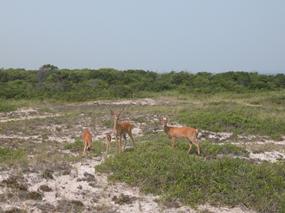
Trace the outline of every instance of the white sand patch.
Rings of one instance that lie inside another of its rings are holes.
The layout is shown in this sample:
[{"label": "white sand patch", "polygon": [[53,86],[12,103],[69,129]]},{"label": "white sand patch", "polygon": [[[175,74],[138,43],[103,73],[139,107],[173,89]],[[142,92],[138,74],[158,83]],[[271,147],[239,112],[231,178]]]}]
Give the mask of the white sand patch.
[{"label": "white sand patch", "polygon": [[97,134],[93,134],[94,136],[94,140],[104,140],[104,142],[106,138],[106,134],[111,134],[112,138],[114,138],[114,136],[113,132],[111,128],[107,128],[109,129],[101,129],[100,132],[95,133]]},{"label": "white sand patch", "polygon": [[249,141],[251,141],[256,140],[257,136],[253,135],[238,135],[238,137],[237,135],[238,139]]},{"label": "white sand patch", "polygon": [[58,114],[53,114],[39,115],[31,116],[27,116],[16,118],[0,118],[0,123],[2,123],[14,121],[30,120],[35,119],[43,119],[53,117],[58,117],[62,115],[60,114],[56,113]]},{"label": "white sand patch", "polygon": [[33,108],[21,108],[19,109],[18,109],[15,111],[8,112],[4,112],[0,113],[0,118],[3,117],[9,117],[24,116],[28,116],[34,114],[38,114],[38,110]]},{"label": "white sand patch", "polygon": [[28,136],[14,135],[6,135],[0,134],[0,139],[12,139],[27,140],[41,140],[41,136],[39,135]]},{"label": "white sand patch", "polygon": [[[109,128],[106,129],[104,128],[100,129],[95,133],[92,133],[93,135],[94,140],[104,140],[104,142],[106,138],[106,134],[111,134],[112,138],[112,140],[115,139],[115,136],[113,132],[113,129]],[[142,136],[143,134],[143,132],[141,128],[139,127],[134,127],[132,130],[132,134],[135,136]],[[128,138],[128,135],[127,136]]]},{"label": "white sand patch", "polygon": [[75,142],[75,139],[67,136],[48,136],[48,140],[51,141],[55,141],[61,143],[71,143]]},{"label": "white sand patch", "polygon": [[165,100],[148,98],[139,98],[141,99],[136,99],[118,100],[100,100],[93,102],[95,101],[83,102],[85,103],[68,104],[68,106],[80,106],[85,105],[83,106],[101,105],[122,105],[131,105],[152,106],[162,104],[167,104],[170,102],[166,100]]},{"label": "white sand patch", "polygon": [[39,129],[46,130],[48,130],[52,132],[57,132],[65,128],[64,127],[63,125],[53,124],[51,125],[43,125],[39,126]]},{"label": "white sand patch", "polygon": [[[69,175],[56,176],[54,180],[44,180],[40,181],[36,177],[30,176],[29,179],[30,191],[37,191],[41,185],[48,185],[52,190],[51,192],[44,192],[44,201],[53,205],[56,206],[58,201],[63,199],[72,200],[78,200],[82,202],[86,208],[96,209],[96,207],[107,206],[111,209],[121,213],[130,212],[166,212],[170,213],[179,212],[188,212],[193,213],[200,212],[186,206],[182,206],[177,208],[168,208],[158,202],[159,196],[155,196],[150,194],[147,195],[143,193],[136,187],[131,187],[126,184],[117,182],[115,183],[108,182],[107,175],[98,173],[95,170],[95,166],[102,162],[101,158],[95,158],[91,159],[86,159],[82,162],[78,162],[72,165],[73,169]],[[239,208],[219,208],[202,205],[197,209],[211,209],[212,212],[224,212],[222,213],[230,212],[239,213],[246,212]],[[115,199],[123,195],[130,198],[131,202],[121,203],[116,203]],[[86,180],[91,176],[91,181]]]},{"label": "white sand patch", "polygon": [[262,141],[256,141],[253,143],[260,144],[268,144],[281,145],[285,145],[285,140],[278,141],[270,140],[266,140]]},{"label": "white sand patch", "polygon": [[220,133],[209,134],[208,138],[209,137],[211,139],[215,139],[221,141],[229,139],[233,134],[234,133],[222,132],[218,132]]},{"label": "white sand patch", "polygon": [[55,113],[41,112],[41,113],[35,108],[20,108],[15,111],[0,113],[0,123],[3,123],[13,121],[18,121],[36,119],[42,119],[52,117],[56,117],[61,116],[61,114]]},{"label": "white sand patch", "polygon": [[143,132],[141,128],[136,127],[132,129],[132,132],[134,135],[141,136],[143,135]]},{"label": "white sand patch", "polygon": [[158,101],[155,100],[150,98],[143,98],[145,99],[140,99],[126,100],[110,101],[97,101],[93,103],[95,104],[104,105],[108,104],[109,105],[138,105],[147,106],[145,105],[153,106],[158,104]]},{"label": "white sand patch", "polygon": [[201,140],[210,139],[218,141],[224,141],[230,139],[233,135],[233,133],[229,132],[215,132],[204,130],[199,130],[198,137],[199,138],[203,139]]},{"label": "white sand patch", "polygon": [[271,152],[256,153],[252,153],[252,151],[249,156],[250,159],[255,159],[263,161],[268,161],[274,163],[278,161],[279,160],[285,159],[285,154],[283,153],[281,153],[277,151],[273,151]]},{"label": "white sand patch", "polygon": [[[30,187],[29,191],[37,191],[41,185],[48,185],[52,190],[51,192],[44,192],[44,201],[53,205],[56,206],[58,201],[63,199],[72,200],[79,200],[83,203],[85,207],[93,207],[107,205],[118,212],[161,212],[161,208],[159,207],[158,203],[153,200],[159,198],[151,195],[142,195],[138,188],[129,186],[122,183],[108,183],[107,176],[95,172],[95,166],[101,163],[101,159],[87,159],[82,162],[75,163],[71,172],[69,175],[64,175],[56,177],[52,180],[43,180],[39,182],[37,178],[31,176],[28,178]],[[114,196],[119,197],[121,194],[129,196],[136,199],[132,203],[124,204],[116,204],[113,200]],[[86,177],[94,175],[94,181],[87,181]],[[91,187],[90,183],[94,183]]]},{"label": "white sand patch", "polygon": [[210,212],[219,213],[254,213],[256,212],[252,210],[248,210],[248,209],[244,207],[245,208],[237,207],[232,208],[226,207],[215,207],[208,204],[204,205],[200,205],[198,208],[198,210],[203,211],[203,210],[205,211],[206,210]]},{"label": "white sand patch", "polygon": [[8,171],[0,171],[0,182],[1,182],[6,179],[10,176],[10,172]]}]

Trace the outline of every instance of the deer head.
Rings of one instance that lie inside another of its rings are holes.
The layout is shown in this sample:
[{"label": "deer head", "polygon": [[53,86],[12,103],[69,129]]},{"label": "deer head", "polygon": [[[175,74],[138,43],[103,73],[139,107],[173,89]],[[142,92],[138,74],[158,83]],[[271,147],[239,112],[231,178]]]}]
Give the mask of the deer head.
[{"label": "deer head", "polygon": [[116,132],[117,131],[117,127],[121,113],[124,111],[124,107],[121,111],[117,112],[116,112],[112,110],[110,110],[113,121],[114,122],[113,127],[113,131]]},{"label": "deer head", "polygon": [[160,117],[160,124],[164,126],[166,126],[168,122],[168,119],[165,117]]},{"label": "deer head", "polygon": [[110,109],[111,115],[114,120],[119,120],[121,114],[124,110],[124,107],[121,111],[117,112],[114,111]]}]

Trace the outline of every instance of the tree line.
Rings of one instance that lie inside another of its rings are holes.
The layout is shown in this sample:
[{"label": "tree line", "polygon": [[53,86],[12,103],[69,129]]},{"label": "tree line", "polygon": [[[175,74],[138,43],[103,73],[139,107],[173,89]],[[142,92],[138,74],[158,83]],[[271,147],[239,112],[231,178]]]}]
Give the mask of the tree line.
[{"label": "tree line", "polygon": [[158,73],[150,71],[138,70],[126,70],[122,71],[110,68],[98,69],[59,69],[53,65],[48,64],[43,66],[37,70],[13,69],[0,69],[0,98],[5,99],[42,99],[49,98],[53,99],[74,101],[89,100],[103,98],[141,97],[151,92],[175,91],[182,94],[191,92],[194,93],[213,93],[229,91],[239,93],[253,91],[268,91],[285,89],[285,74],[270,75],[260,74],[256,72],[244,72],[240,71],[236,72],[231,71],[229,72],[215,74],[206,72],[192,73],[183,71],[179,72]]}]

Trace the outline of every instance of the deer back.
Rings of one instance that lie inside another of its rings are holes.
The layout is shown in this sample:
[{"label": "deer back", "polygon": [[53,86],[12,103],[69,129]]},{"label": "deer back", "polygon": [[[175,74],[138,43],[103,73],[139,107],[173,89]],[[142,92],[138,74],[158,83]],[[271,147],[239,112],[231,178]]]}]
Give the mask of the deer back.
[{"label": "deer back", "polygon": [[92,140],[92,135],[88,129],[84,129],[82,134],[82,138],[84,143],[90,143]]},{"label": "deer back", "polygon": [[117,126],[118,126],[118,131],[125,132],[127,132],[133,129],[134,127],[134,125],[126,121],[122,121],[124,122],[119,122]]},{"label": "deer back", "polygon": [[196,137],[198,132],[198,130],[194,128],[190,127],[167,127],[169,128],[168,133],[169,136],[174,137],[178,137],[176,138],[183,137],[188,137],[186,138],[192,137]]}]

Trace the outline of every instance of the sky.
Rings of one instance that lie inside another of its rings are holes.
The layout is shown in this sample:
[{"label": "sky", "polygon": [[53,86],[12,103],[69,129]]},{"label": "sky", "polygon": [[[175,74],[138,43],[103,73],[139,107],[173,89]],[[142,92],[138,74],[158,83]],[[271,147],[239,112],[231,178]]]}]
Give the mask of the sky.
[{"label": "sky", "polygon": [[155,0],[47,0],[0,0],[0,68],[17,68],[36,69],[45,64],[52,64],[62,68],[91,68],[140,69],[162,72],[175,71],[181,71],[198,72],[202,71],[213,72],[238,71],[255,71],[263,73],[285,73],[285,0]]}]

